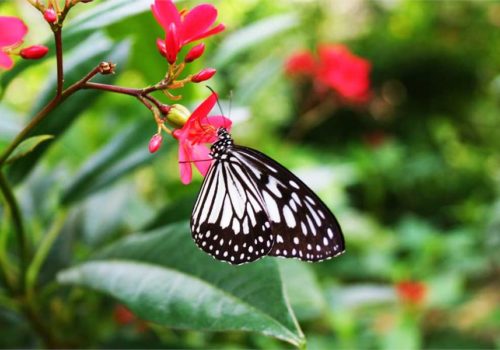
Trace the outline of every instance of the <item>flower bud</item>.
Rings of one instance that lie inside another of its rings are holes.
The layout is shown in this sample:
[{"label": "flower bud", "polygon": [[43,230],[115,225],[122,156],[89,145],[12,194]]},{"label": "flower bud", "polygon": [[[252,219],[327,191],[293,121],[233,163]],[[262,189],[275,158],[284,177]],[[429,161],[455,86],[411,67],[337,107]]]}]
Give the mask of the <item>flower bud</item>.
[{"label": "flower bud", "polygon": [[216,69],[210,68],[205,68],[198,73],[191,77],[191,81],[195,83],[199,83],[207,80],[211,78],[216,73]]},{"label": "flower bud", "polygon": [[45,10],[43,15],[45,19],[48,23],[55,23],[57,20],[57,15],[56,11],[52,8],[49,8]]},{"label": "flower bud", "polygon": [[162,135],[158,134],[156,134],[150,139],[149,146],[149,152],[151,153],[155,153],[160,147],[162,143],[163,138]]},{"label": "flower bud", "polygon": [[175,105],[172,105],[168,113],[167,114],[166,119],[176,127],[180,127],[184,126],[190,115],[190,113],[188,109],[182,105],[178,104],[173,104]]},{"label": "flower bud", "polygon": [[186,55],[184,60],[187,64],[188,63],[192,62],[197,59],[204,53],[205,47],[204,43],[201,43],[197,45],[193,47],[192,47]]},{"label": "flower bud", "polygon": [[20,53],[21,57],[25,59],[39,59],[43,57],[47,54],[48,50],[49,49],[45,46],[41,45],[35,45],[28,47],[21,50]]}]

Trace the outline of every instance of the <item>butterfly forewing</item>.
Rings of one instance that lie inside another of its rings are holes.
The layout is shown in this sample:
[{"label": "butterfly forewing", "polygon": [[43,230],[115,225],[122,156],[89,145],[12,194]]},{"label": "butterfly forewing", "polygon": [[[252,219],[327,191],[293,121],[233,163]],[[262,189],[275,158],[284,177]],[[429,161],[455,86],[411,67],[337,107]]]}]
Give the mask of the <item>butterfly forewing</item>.
[{"label": "butterfly forewing", "polygon": [[260,193],[265,205],[271,223],[272,233],[274,237],[274,244],[268,255],[287,257],[292,257],[308,261],[319,261],[336,256],[344,252],[344,241],[340,226],[332,213],[315,193],[297,177],[284,167],[272,159],[262,153],[252,149],[240,146],[233,146],[228,152],[242,164],[241,166],[248,170]]},{"label": "butterfly forewing", "polygon": [[191,228],[193,239],[200,248],[217,259],[234,264],[239,264],[253,261],[269,253],[274,242],[271,227],[262,197],[260,195],[255,182],[239,164],[237,160],[228,156],[223,160],[215,159],[206,177],[193,210],[191,221]]}]

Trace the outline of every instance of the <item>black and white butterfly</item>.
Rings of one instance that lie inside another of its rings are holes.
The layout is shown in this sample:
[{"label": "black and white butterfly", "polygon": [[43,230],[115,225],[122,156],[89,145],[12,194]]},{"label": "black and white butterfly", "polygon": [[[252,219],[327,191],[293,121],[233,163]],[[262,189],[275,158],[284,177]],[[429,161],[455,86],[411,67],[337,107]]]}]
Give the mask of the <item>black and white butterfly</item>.
[{"label": "black and white butterfly", "polygon": [[214,160],[204,180],[192,213],[191,222],[192,235],[198,247],[215,258],[233,264],[249,263],[267,255],[298,259],[308,261],[322,261],[342,254],[345,248],[344,239],[339,223],[331,212],[312,190],[286,168],[262,153],[250,148],[234,145],[232,138],[224,127],[217,130],[218,140],[212,145],[210,155]]}]

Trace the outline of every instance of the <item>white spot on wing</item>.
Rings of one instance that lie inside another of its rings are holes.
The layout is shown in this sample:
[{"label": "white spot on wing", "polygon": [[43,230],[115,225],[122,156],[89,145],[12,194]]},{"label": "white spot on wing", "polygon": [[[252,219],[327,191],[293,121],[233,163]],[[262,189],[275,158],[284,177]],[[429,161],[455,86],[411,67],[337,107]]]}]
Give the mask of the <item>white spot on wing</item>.
[{"label": "white spot on wing", "polygon": [[292,212],[288,206],[286,204],[283,209],[283,213],[286,223],[288,227],[293,228],[296,226],[296,221],[294,216]]},{"label": "white spot on wing", "polygon": [[263,191],[263,197],[270,217],[273,222],[279,223],[281,219],[280,218],[278,207],[275,201],[272,197],[267,191]]}]

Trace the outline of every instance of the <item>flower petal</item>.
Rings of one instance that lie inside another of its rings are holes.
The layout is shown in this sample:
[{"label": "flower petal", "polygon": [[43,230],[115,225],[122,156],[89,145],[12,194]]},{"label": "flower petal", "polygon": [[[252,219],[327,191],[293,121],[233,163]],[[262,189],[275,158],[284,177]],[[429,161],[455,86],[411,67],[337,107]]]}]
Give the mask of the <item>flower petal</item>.
[{"label": "flower petal", "polygon": [[191,149],[184,143],[180,143],[179,146],[178,160],[179,162],[180,175],[182,183],[187,185],[191,182],[192,176],[191,154]]},{"label": "flower petal", "polygon": [[0,67],[8,70],[12,68],[14,63],[12,59],[6,54],[5,53],[0,51]]},{"label": "flower petal", "polygon": [[206,145],[201,144],[197,144],[193,146],[191,155],[193,160],[194,164],[201,174],[204,176],[206,175],[210,167],[212,162],[209,154],[210,152]]},{"label": "flower petal", "polygon": [[194,39],[191,38],[197,37],[202,34],[206,32],[209,28],[215,21],[217,17],[217,9],[213,5],[209,4],[201,4],[191,9],[185,16],[183,20],[183,44],[190,42]]},{"label": "flower petal", "polygon": [[221,115],[216,115],[218,116],[210,116],[208,119],[208,123],[213,126],[217,129],[222,127],[229,131],[231,130],[232,124],[232,120]]},{"label": "flower petal", "polygon": [[207,98],[195,109],[186,123],[190,126],[194,126],[207,123],[208,118],[207,116],[217,102],[217,94],[213,93]]},{"label": "flower petal", "polygon": [[166,51],[166,55],[167,61],[171,64],[175,63],[178,53],[180,50],[179,39],[176,24],[172,23],[168,26],[165,42]]},{"label": "flower petal", "polygon": [[181,18],[179,12],[174,4],[171,0],[155,0],[154,4],[150,5],[154,16],[158,22],[164,29],[166,31],[171,23],[175,24],[177,28],[181,28]]},{"label": "flower petal", "polygon": [[6,16],[0,16],[0,47],[4,47],[14,45],[21,42],[29,29],[26,26],[23,21],[16,17]]},{"label": "flower petal", "polygon": [[209,30],[199,34],[199,35],[192,37],[186,43],[192,42],[197,40],[211,36],[216,34],[224,30],[225,29],[225,25],[221,23]]}]

